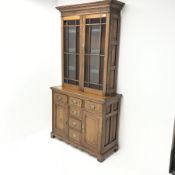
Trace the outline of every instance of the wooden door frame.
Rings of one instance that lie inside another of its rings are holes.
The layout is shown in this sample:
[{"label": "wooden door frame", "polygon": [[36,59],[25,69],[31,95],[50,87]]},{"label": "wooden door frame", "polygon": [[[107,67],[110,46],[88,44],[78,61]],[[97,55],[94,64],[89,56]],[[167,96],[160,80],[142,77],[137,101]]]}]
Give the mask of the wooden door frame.
[{"label": "wooden door frame", "polygon": [[[107,80],[108,61],[108,55],[109,41],[109,37],[108,33],[109,33],[110,14],[108,13],[97,13],[99,14],[87,15],[81,15],[61,17],[61,36],[62,54],[62,83],[63,87],[69,88],[72,89],[81,90],[85,92],[90,93],[101,95],[105,95],[106,94]],[[101,17],[106,17],[106,27],[105,46],[104,64],[103,73],[104,71],[103,78],[103,89],[101,90],[85,87],[84,85],[85,67],[84,68],[85,60],[85,47],[86,29],[86,19],[89,18],[103,18]],[[64,83],[64,20],[80,20],[80,38],[79,51],[80,49],[79,56],[79,86],[66,83]]]},{"label": "wooden door frame", "polygon": [[[58,104],[60,103],[54,103],[53,108],[55,108],[53,111],[53,132],[63,137],[67,137],[68,135],[68,124],[67,126],[68,118],[68,111],[69,113],[68,109],[68,105]],[[64,129],[62,130],[57,129],[56,126],[56,116],[57,118],[56,114],[57,108],[61,108],[60,107],[64,109],[64,118],[63,116],[64,120]],[[59,134],[62,133],[64,134]]]},{"label": "wooden door frame", "polygon": [[[92,89],[94,88],[89,88],[84,86],[84,81],[85,69],[84,65],[85,59],[85,55],[82,55],[82,60],[84,60],[82,67],[83,67],[83,75],[82,73],[83,78],[82,85],[81,89],[85,92],[99,95],[105,95],[106,93],[106,88],[107,84],[106,86],[107,78],[107,66],[108,54],[109,38],[109,34],[108,36],[109,30],[109,25],[110,17],[109,13],[101,13],[89,15],[83,15],[84,21],[83,25],[84,29],[84,39],[83,41],[84,47],[85,50],[85,44],[86,44],[85,42],[86,34],[85,30],[86,32],[86,21],[87,17],[89,19],[106,17],[106,26],[105,47],[104,64],[103,73],[104,71],[103,78],[103,88],[102,90]],[[84,49],[84,54],[85,52],[85,51]]]},{"label": "wooden door frame", "polygon": [[[102,117],[97,117],[95,113],[87,112],[88,111],[83,111],[82,118],[82,137],[81,142],[82,140],[82,145],[86,148],[87,148],[93,151],[94,152],[100,153],[101,149],[101,141],[102,125]],[[97,146],[98,147],[94,147],[86,143],[85,138],[86,131],[85,124],[86,121],[85,120],[86,117],[89,117],[90,115],[90,119],[91,118],[98,121],[98,125],[99,125],[97,129],[98,133]],[[99,113],[98,116],[100,115]]]},{"label": "wooden door frame", "polygon": [[[81,16],[77,15],[73,16],[71,16],[61,17],[61,44],[62,60],[61,58],[62,62],[61,61],[62,69],[62,85],[63,87],[72,89],[79,90],[80,88],[80,75],[81,77],[80,70],[80,62],[81,58],[80,57],[80,53],[79,56],[79,85],[77,86],[78,85],[69,84],[64,82],[64,20],[80,20],[80,36],[81,34]],[[79,38],[79,51],[81,51],[81,41]]]}]

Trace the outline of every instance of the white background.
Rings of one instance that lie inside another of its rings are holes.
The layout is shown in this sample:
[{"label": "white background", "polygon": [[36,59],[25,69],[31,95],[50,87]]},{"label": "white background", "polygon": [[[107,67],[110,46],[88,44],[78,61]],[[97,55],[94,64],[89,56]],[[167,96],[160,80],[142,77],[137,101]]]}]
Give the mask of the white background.
[{"label": "white background", "polygon": [[120,150],[106,161],[100,165],[94,158],[63,143],[49,138],[49,133],[51,129],[51,92],[49,87],[57,85],[61,85],[60,20],[60,13],[53,7],[65,4],[88,2],[88,0],[79,1],[71,0],[66,1],[60,0],[9,0],[0,2],[0,174],[4,175],[17,174],[59,174],[63,175],[74,174],[85,174],[138,175],[164,175],[168,174],[169,161],[174,115],[175,117],[175,0],[125,0],[126,5],[122,12],[121,38],[120,53],[118,87],[118,92],[123,94],[120,122]]}]

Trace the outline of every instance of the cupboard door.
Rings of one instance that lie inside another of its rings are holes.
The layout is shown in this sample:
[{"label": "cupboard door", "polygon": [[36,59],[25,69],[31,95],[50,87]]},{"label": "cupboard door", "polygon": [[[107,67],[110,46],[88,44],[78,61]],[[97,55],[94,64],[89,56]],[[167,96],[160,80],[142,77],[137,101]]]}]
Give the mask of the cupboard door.
[{"label": "cupboard door", "polygon": [[59,104],[54,104],[54,112],[53,110],[54,114],[54,132],[59,135],[64,137],[65,136],[67,135],[67,114],[68,110],[67,107]]},{"label": "cupboard door", "polygon": [[78,19],[64,19],[63,24],[63,33],[64,53],[63,57],[64,55],[64,83],[76,85],[79,85],[79,55],[80,31],[80,20]]},{"label": "cupboard door", "polygon": [[83,116],[82,129],[83,133],[82,138],[82,143],[85,147],[90,148],[95,151],[97,151],[99,147],[100,143],[100,141],[101,119],[96,117],[97,116],[88,112],[84,112]]},{"label": "cupboard door", "polygon": [[104,89],[103,88],[103,84],[104,64],[104,57],[106,30],[106,17],[99,17],[95,18],[91,16],[90,17],[86,16],[85,25],[85,53],[84,60],[85,58],[84,78],[84,87],[100,90]]}]

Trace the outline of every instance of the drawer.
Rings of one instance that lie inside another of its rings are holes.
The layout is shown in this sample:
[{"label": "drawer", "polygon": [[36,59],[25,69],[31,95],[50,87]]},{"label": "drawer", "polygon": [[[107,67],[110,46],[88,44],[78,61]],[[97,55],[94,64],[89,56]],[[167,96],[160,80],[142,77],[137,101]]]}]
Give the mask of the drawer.
[{"label": "drawer", "polygon": [[74,107],[75,108],[71,107],[70,110],[70,116],[77,118],[81,120],[81,110],[79,109],[77,109]]},{"label": "drawer", "polygon": [[60,105],[60,103],[67,104],[67,96],[65,95],[59,94],[55,94],[54,97],[54,101],[55,103],[59,103]]},{"label": "drawer", "polygon": [[77,131],[70,129],[69,130],[69,137],[70,139],[75,141],[79,143],[81,142],[81,133]]},{"label": "drawer", "polygon": [[81,131],[81,121],[75,120],[77,119],[69,118],[69,127],[71,127],[80,131]]},{"label": "drawer", "polygon": [[69,105],[72,106],[81,107],[82,105],[82,100],[77,98],[71,97],[69,99]]},{"label": "drawer", "polygon": [[102,106],[103,105],[99,104],[89,101],[85,101],[85,109],[90,112],[95,112],[102,113]]}]

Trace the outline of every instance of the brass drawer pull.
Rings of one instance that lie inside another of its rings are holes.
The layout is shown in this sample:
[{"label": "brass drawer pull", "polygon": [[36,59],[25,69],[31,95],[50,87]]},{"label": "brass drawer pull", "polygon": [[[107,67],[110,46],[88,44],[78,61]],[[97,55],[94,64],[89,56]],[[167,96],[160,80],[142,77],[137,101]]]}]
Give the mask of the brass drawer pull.
[{"label": "brass drawer pull", "polygon": [[76,126],[78,124],[76,122],[72,122],[72,126]]},{"label": "brass drawer pull", "polygon": [[83,125],[82,127],[82,133],[86,132],[85,131],[85,127]]},{"label": "brass drawer pull", "polygon": [[90,105],[91,110],[95,110],[95,105]]},{"label": "brass drawer pull", "polygon": [[76,139],[77,135],[75,133],[72,135],[74,139],[75,137]]},{"label": "brass drawer pull", "polygon": [[97,113],[102,113],[103,111],[103,105],[98,103],[89,101],[85,101],[85,109],[90,112]]},{"label": "brass drawer pull", "polygon": [[77,105],[78,104],[76,100],[72,100],[72,104]]},{"label": "brass drawer pull", "polygon": [[74,116],[75,115],[78,115],[78,112],[77,111],[73,111]]},{"label": "brass drawer pull", "polygon": [[63,99],[62,98],[61,96],[58,96],[58,99],[59,101]]}]

